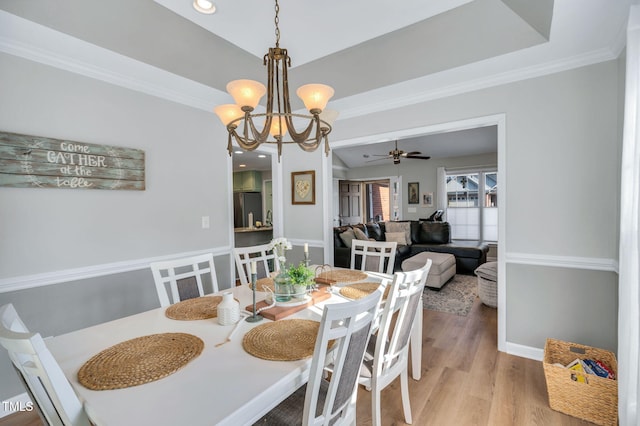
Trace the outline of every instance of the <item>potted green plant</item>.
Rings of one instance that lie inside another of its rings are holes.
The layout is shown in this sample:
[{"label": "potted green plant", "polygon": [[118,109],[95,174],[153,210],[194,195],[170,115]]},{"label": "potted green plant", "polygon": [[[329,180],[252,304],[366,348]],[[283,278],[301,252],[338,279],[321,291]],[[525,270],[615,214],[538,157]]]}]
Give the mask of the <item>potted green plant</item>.
[{"label": "potted green plant", "polygon": [[291,267],[287,269],[287,273],[290,279],[292,287],[292,296],[299,298],[303,298],[306,293],[307,287],[312,284],[315,275],[313,271],[304,265],[301,261],[297,267]]}]

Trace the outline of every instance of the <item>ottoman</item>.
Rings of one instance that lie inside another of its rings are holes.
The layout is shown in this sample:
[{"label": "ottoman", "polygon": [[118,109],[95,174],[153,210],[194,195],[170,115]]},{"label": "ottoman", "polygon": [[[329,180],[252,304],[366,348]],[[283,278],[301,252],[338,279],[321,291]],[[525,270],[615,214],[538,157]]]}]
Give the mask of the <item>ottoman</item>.
[{"label": "ottoman", "polygon": [[428,259],[432,259],[432,265],[427,278],[426,285],[427,287],[439,289],[451,278],[456,274],[456,261],[454,256],[446,253],[426,252],[421,252],[403,261],[401,266],[403,271],[408,271],[418,269],[424,266]]},{"label": "ottoman", "polygon": [[477,277],[478,283],[478,295],[481,301],[487,306],[497,308],[497,262],[487,262],[476,268],[474,272]]}]

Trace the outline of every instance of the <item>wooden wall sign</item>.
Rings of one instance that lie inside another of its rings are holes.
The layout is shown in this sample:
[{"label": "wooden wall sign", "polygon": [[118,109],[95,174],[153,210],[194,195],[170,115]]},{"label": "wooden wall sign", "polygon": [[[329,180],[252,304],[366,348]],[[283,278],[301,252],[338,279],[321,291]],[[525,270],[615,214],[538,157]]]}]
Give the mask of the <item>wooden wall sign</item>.
[{"label": "wooden wall sign", "polygon": [[145,190],[145,154],[142,150],[93,144],[4,132],[0,132],[0,186],[17,187],[129,190]]}]

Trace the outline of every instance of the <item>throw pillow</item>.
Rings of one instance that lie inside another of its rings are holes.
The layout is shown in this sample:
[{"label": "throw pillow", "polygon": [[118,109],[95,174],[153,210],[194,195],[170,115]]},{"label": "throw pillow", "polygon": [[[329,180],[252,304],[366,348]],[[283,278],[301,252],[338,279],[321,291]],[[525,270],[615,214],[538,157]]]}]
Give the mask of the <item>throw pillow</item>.
[{"label": "throw pillow", "polygon": [[411,226],[410,222],[394,222],[390,221],[385,223],[385,227],[386,231],[392,233],[403,232],[405,236],[405,241],[399,244],[407,245],[411,245]]},{"label": "throw pillow", "polygon": [[367,235],[361,229],[357,227],[354,227],[353,229],[355,236],[356,239],[361,240],[367,241],[368,239]]},{"label": "throw pillow", "polygon": [[352,248],[352,240],[355,239],[355,235],[353,229],[347,229],[347,230],[339,234],[340,237],[343,242],[348,248]]},{"label": "throw pillow", "polygon": [[404,232],[385,232],[385,238],[387,242],[396,242],[401,245],[406,245],[406,237]]}]

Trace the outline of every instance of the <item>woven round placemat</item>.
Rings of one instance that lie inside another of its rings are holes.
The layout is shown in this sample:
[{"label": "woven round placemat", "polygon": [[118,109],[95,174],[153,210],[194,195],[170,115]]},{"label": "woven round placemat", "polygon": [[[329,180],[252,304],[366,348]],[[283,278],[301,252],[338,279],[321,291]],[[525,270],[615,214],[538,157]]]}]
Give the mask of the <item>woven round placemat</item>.
[{"label": "woven round placemat", "polygon": [[[257,279],[256,282],[256,287],[257,291],[268,291],[267,288],[271,289],[272,292],[275,292],[275,290],[273,278],[269,277],[262,277],[264,278]],[[249,287],[253,290],[253,287],[251,283],[249,283]]]},{"label": "woven round placemat", "polygon": [[176,320],[197,320],[213,318],[217,317],[217,306],[222,300],[222,296],[205,296],[186,300],[173,304],[166,309],[165,314],[168,318]]},{"label": "woven round placemat", "polygon": [[242,344],[245,351],[254,356],[262,359],[276,361],[290,361],[303,359],[312,356],[314,351],[319,325],[316,321],[300,319],[292,319],[290,320],[283,320],[262,324],[252,329],[244,335]]},{"label": "woven round placemat", "polygon": [[339,293],[343,296],[352,299],[359,299],[365,297],[375,291],[379,287],[379,283],[369,282],[362,282],[348,285],[340,288]]},{"label": "woven round placemat", "polygon": [[335,280],[336,282],[347,283],[355,282],[360,281],[366,278],[367,274],[365,272],[354,270],[340,269],[332,270],[320,273],[317,278],[320,278],[330,280]]},{"label": "woven round placemat", "polygon": [[78,372],[78,381],[87,388],[93,390],[107,390],[118,389],[135,386],[158,380],[175,372],[200,354],[204,347],[204,342],[198,337],[184,333],[165,333],[139,337],[120,343],[102,351],[87,361]]}]

